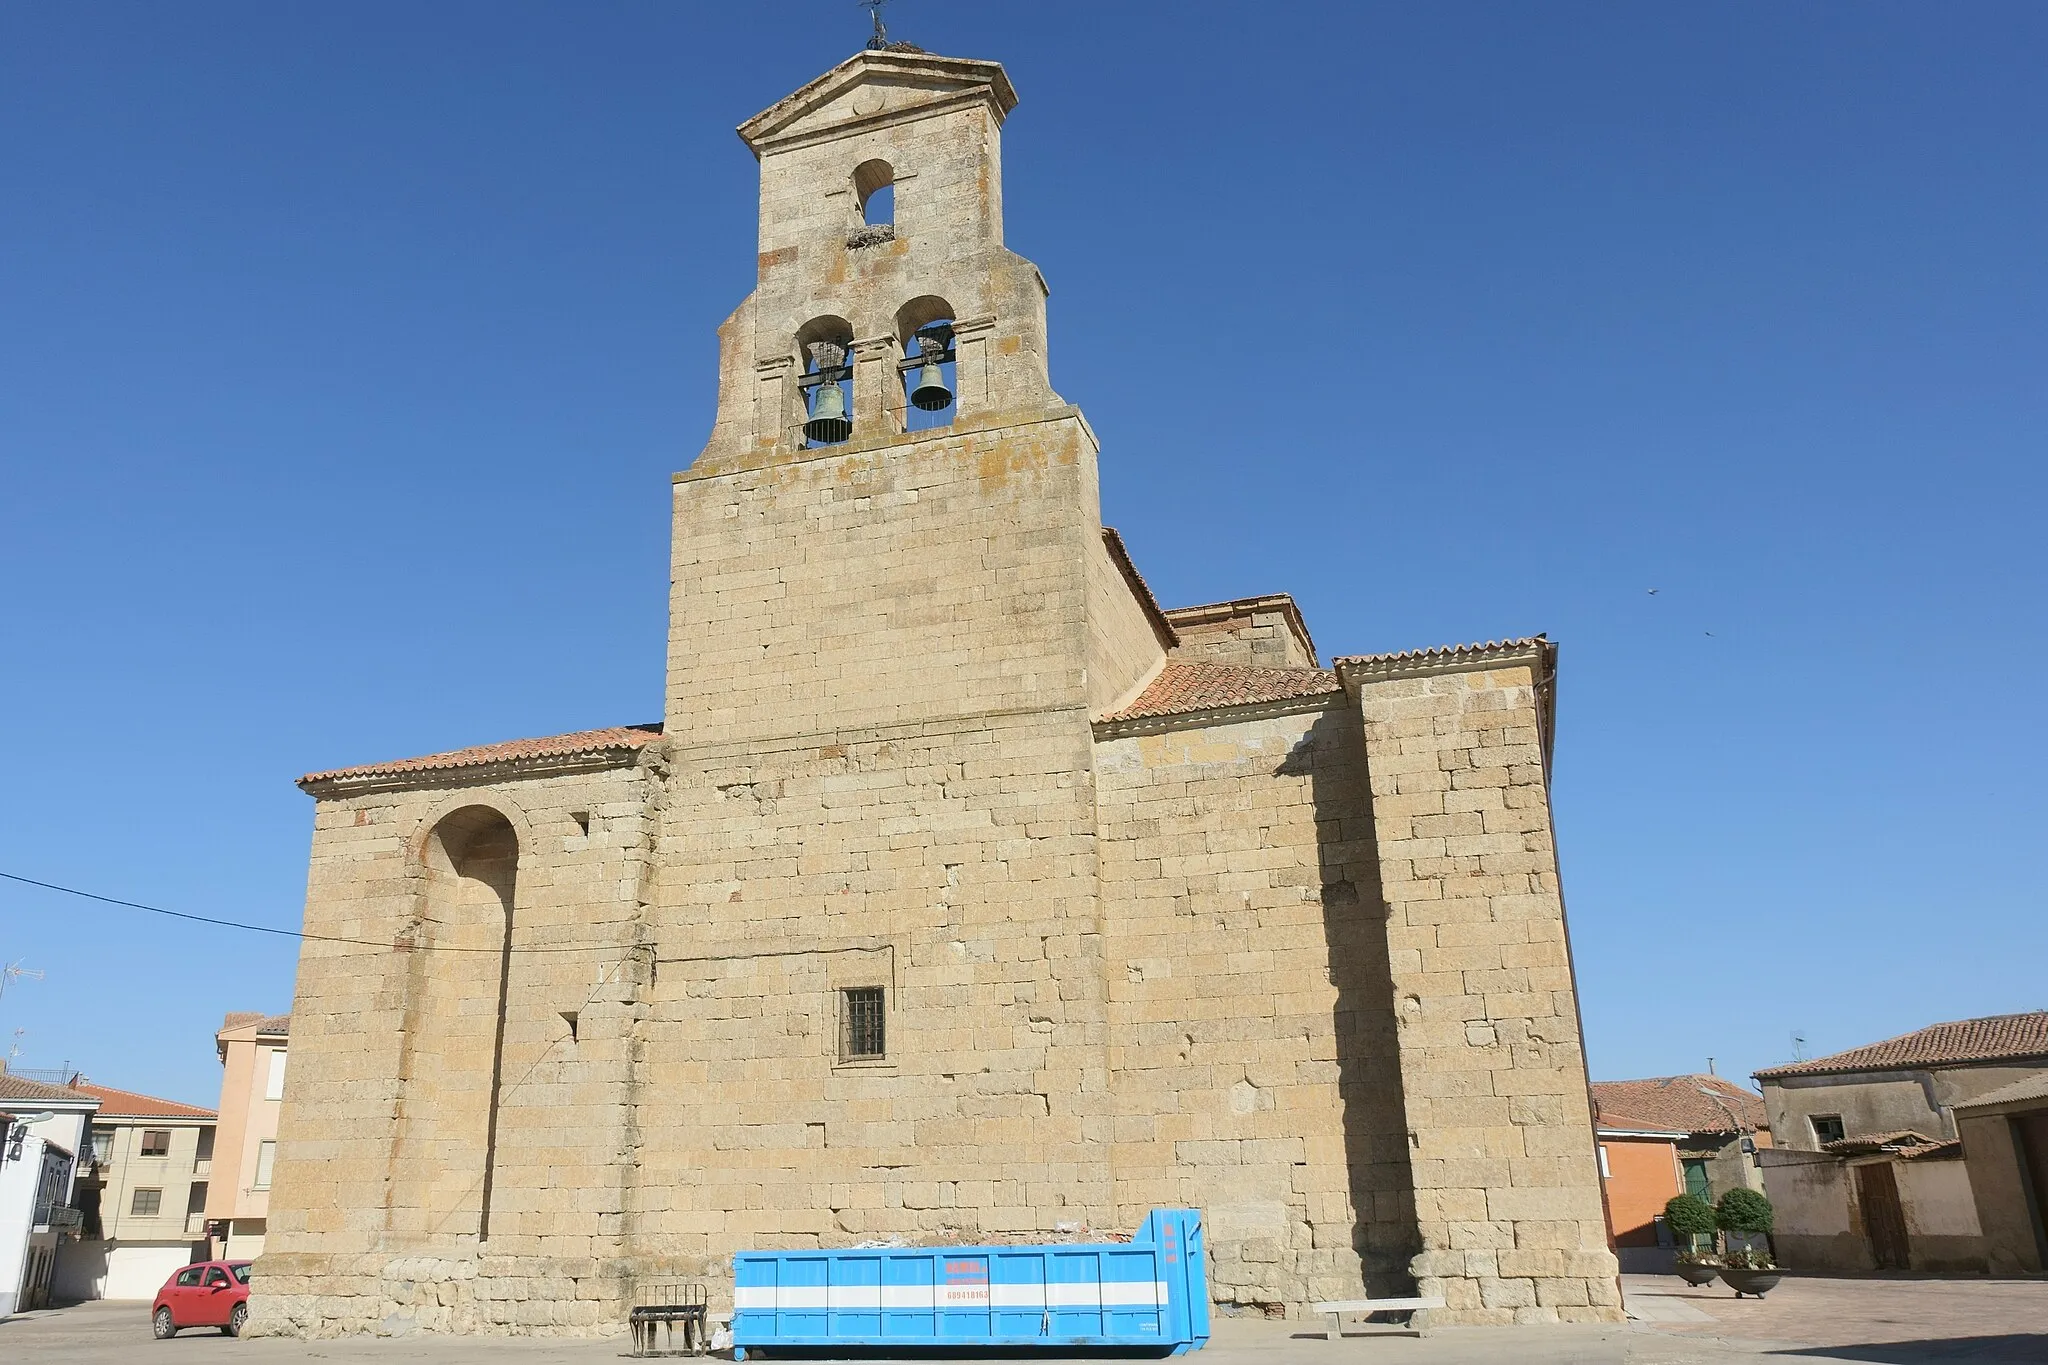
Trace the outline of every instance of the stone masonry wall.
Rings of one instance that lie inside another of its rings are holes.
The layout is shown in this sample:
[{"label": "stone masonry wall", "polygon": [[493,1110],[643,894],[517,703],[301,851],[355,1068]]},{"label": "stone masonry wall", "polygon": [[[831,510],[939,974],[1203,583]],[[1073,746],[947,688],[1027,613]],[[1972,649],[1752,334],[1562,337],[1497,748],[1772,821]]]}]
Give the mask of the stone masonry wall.
[{"label": "stone masonry wall", "polygon": [[[346,795],[317,803],[305,924],[309,934],[417,945],[408,952],[310,939],[303,945],[293,1006],[291,1079],[282,1108],[266,1245],[252,1302],[252,1333],[587,1328],[615,1317],[632,995],[646,844],[643,769],[621,768],[452,787]],[[509,976],[489,1240],[477,1238],[503,926],[497,904],[436,896],[428,835],[481,804],[508,818],[520,838]],[[578,952],[523,951],[587,944]],[[578,1014],[573,1040],[562,1010]]]},{"label": "stone masonry wall", "polygon": [[1223,1302],[1298,1305],[1311,1300],[1405,1293],[1414,1246],[1398,1056],[1391,1030],[1386,940],[1378,914],[1362,745],[1356,716],[1341,697],[1324,710],[1102,741],[1097,756],[1117,1144],[1113,1154],[1119,1219],[1128,1224],[1150,1207],[1192,1205],[1207,1210],[1213,1294]]},{"label": "stone masonry wall", "polygon": [[1450,1305],[1439,1322],[1619,1321],[1615,1260],[1607,1244],[1593,1145],[1590,1107],[1551,828],[1534,678],[1528,665],[1366,681],[1359,686],[1392,970],[1421,1251],[1413,1266],[1422,1293],[1442,1293]]}]

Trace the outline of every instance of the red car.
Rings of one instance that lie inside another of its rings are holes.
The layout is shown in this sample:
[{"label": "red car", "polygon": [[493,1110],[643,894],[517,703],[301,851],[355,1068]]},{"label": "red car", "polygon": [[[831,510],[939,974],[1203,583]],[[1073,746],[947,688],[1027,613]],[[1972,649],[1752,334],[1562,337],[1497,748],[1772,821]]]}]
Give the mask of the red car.
[{"label": "red car", "polygon": [[156,1339],[169,1339],[182,1329],[192,1327],[217,1327],[227,1336],[239,1336],[246,1319],[251,1262],[245,1261],[212,1261],[190,1265],[177,1271],[158,1292],[152,1306],[152,1325]]}]

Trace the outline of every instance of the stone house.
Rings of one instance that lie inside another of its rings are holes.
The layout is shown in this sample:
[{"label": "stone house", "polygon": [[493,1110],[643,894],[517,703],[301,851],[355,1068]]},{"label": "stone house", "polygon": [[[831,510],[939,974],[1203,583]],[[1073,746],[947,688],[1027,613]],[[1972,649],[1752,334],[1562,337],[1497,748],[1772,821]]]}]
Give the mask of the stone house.
[{"label": "stone house", "polygon": [[721,326],[720,400],[709,444],[672,483],[672,578],[664,720],[309,774],[315,825],[292,1050],[251,1331],[611,1331],[644,1279],[699,1279],[726,1295],[726,1257],[739,1248],[1032,1239],[1064,1226],[1129,1229],[1154,1205],[1204,1209],[1218,1299],[1279,1309],[1358,1293],[1441,1292],[1448,1322],[1618,1320],[1548,799],[1557,651],[1546,638],[1322,660],[1292,599],[1276,594],[1163,611],[1100,512],[1095,433],[1050,383],[1043,277],[1003,243],[1001,129],[1017,98],[1000,65],[896,47],[859,53],[739,128],[761,167],[757,288]]},{"label": "stone house", "polygon": [[58,1297],[73,1299],[150,1299],[175,1269],[207,1256],[203,1211],[209,1182],[216,1114],[211,1110],[75,1079],[69,1088],[99,1101],[79,1163],[73,1201],[83,1214],[79,1240],[63,1246],[56,1268],[55,1289]]},{"label": "stone house", "polygon": [[2027,1097],[2048,1078],[2048,1010],[1940,1023],[1878,1043],[1758,1072],[1779,1149],[1764,1156],[1765,1191],[1778,1207],[1777,1246],[1786,1265],[1811,1269],[1965,1271],[2024,1268],[2041,1253],[2037,1191],[2034,1129]]},{"label": "stone house", "polygon": [[1592,1084],[1592,1097],[1603,1193],[1618,1255],[1624,1272],[1660,1273],[1669,1269],[1678,1248],[1661,1221],[1665,1203],[1679,1193],[1692,1193],[1711,1203],[1731,1188],[1764,1189],[1757,1153],[1771,1142],[1762,1096],[1714,1075],[1685,1075]]},{"label": "stone house", "polygon": [[2048,1010],[1938,1023],[1901,1036],[1823,1057],[1783,1065],[1757,1072],[1777,1147],[1816,1152],[1841,1139],[1905,1131],[1941,1138],[1958,1138],[1954,1107],[2048,1070]]},{"label": "stone house", "polygon": [[1983,1248],[1984,1268],[1993,1275],[2048,1272],[2048,1069],[1955,1105],[1954,1112],[1965,1153]]}]

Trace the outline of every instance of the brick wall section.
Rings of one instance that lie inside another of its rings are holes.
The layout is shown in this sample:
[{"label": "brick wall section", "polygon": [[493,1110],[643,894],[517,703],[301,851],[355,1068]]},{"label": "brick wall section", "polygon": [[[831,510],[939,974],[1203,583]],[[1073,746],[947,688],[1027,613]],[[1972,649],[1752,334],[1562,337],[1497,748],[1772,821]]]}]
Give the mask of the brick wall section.
[{"label": "brick wall section", "polygon": [[1342,703],[1321,711],[1106,740],[1096,752],[1117,1144],[1114,1153],[1119,1224],[1131,1224],[1152,1206],[1201,1206],[1208,1218],[1213,1294],[1223,1302],[1297,1305],[1314,1299],[1406,1291],[1406,1263],[1414,1250],[1398,1060],[1390,1017],[1385,938],[1377,915],[1363,752],[1356,716]]},{"label": "brick wall section", "polygon": [[1449,1305],[1442,1322],[1619,1321],[1615,1259],[1607,1248],[1582,1051],[1553,843],[1534,672],[1522,666],[1367,680],[1357,685],[1368,756],[1421,1245],[1413,1267],[1421,1291],[1443,1293]]}]

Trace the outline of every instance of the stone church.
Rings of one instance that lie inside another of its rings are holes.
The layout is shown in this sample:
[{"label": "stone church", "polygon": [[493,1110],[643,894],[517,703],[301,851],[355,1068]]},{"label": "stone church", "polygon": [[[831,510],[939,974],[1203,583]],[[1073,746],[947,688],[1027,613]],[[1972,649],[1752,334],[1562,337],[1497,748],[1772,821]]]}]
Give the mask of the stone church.
[{"label": "stone church", "polygon": [[1618,1319],[1547,791],[1557,651],[1544,637],[1329,661],[1287,595],[1163,609],[1099,511],[1096,435],[1050,382],[1043,276],[1004,244],[1000,131],[1017,98],[1001,65],[895,46],[854,56],[739,127],[760,165],[758,285],[722,325],[718,410],[708,445],[673,481],[672,589],[663,720],[309,774],[316,814],[292,1053],[252,1331],[615,1332],[640,1285],[691,1278],[728,1297],[734,1249],[1028,1239],[1132,1229],[1154,1205],[1205,1210],[1217,1300],[1283,1312],[1320,1298],[1440,1292],[1450,1323]]}]

